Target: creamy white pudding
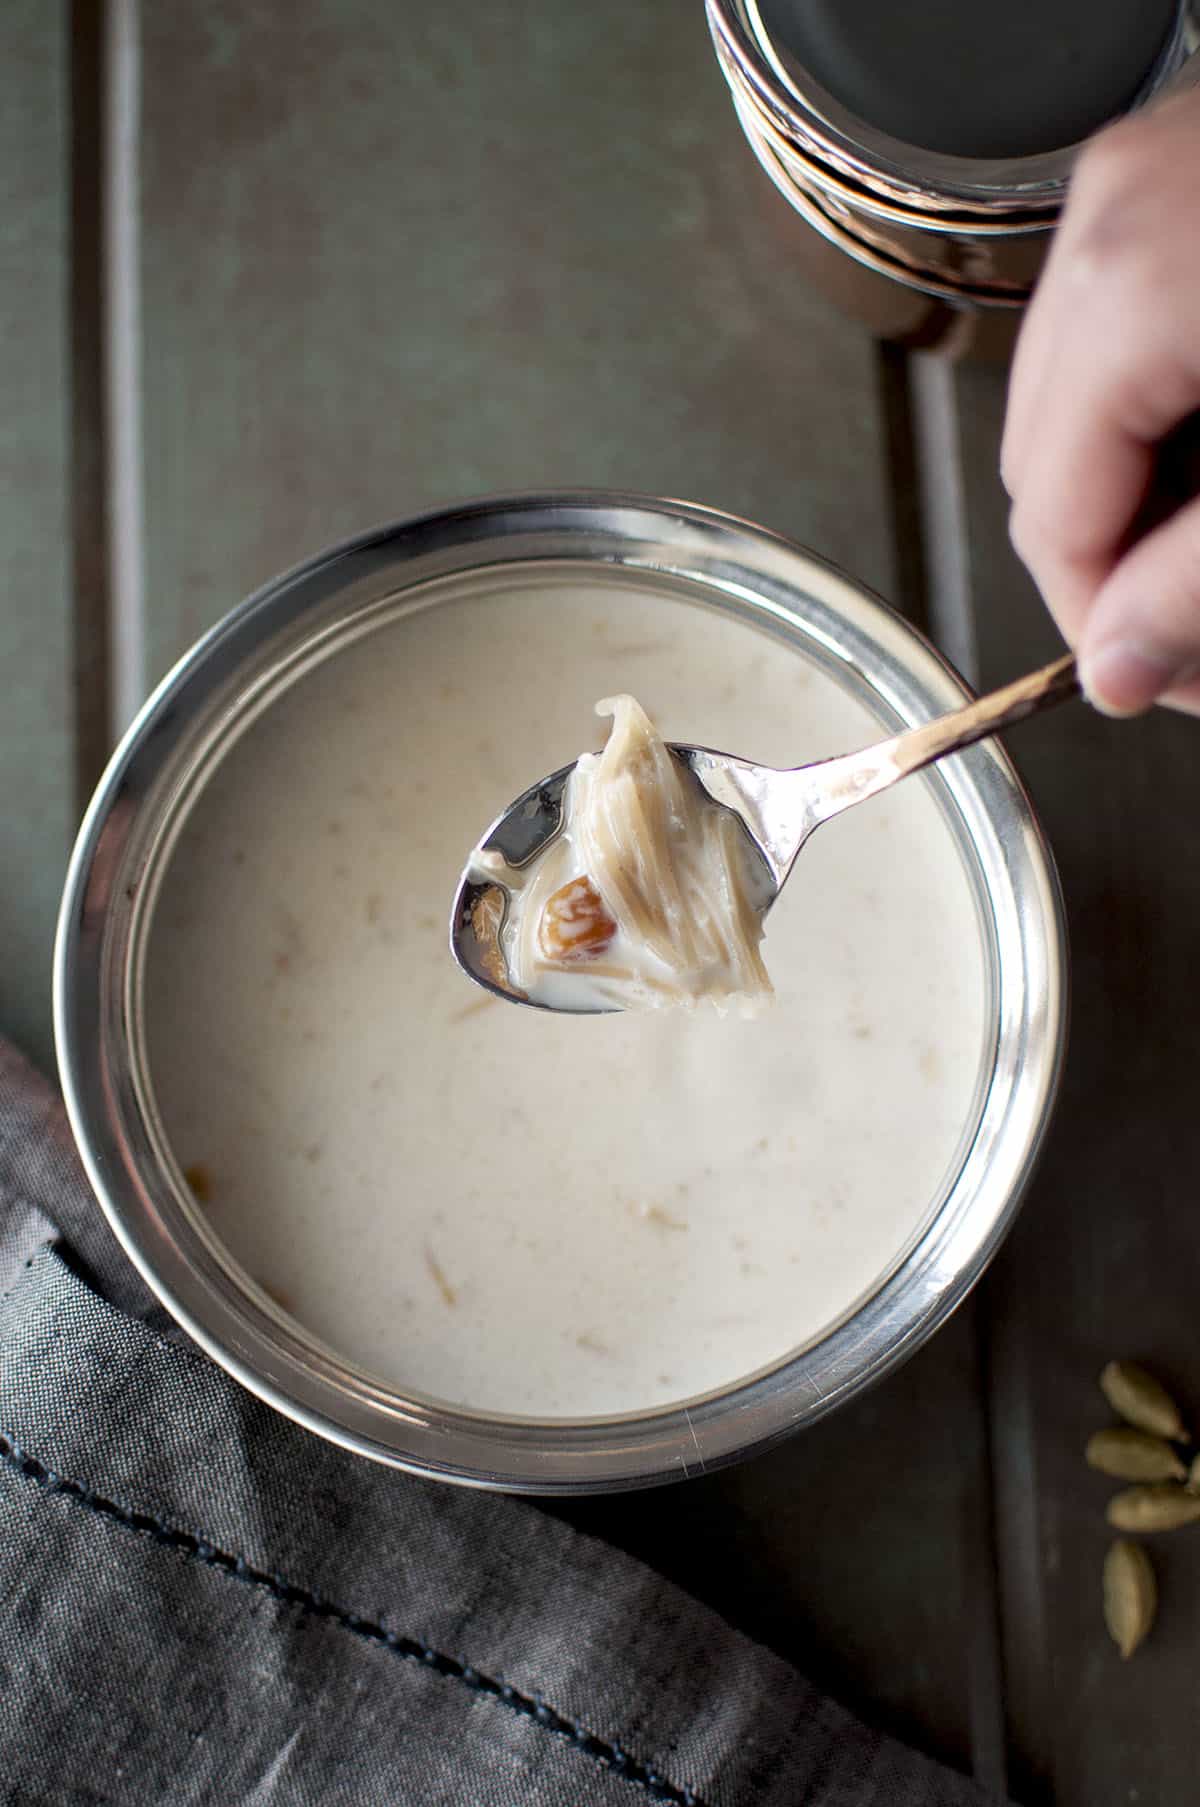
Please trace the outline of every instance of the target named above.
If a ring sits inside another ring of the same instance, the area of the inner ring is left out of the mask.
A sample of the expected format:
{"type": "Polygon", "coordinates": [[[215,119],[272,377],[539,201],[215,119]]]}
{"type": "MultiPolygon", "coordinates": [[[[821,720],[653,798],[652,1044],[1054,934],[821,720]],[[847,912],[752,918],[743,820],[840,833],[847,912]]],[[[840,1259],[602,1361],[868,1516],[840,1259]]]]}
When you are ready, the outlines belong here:
{"type": "Polygon", "coordinates": [[[746,830],[733,813],[717,804],[675,758],[636,699],[626,695],[600,700],[595,713],[613,719],[604,751],[582,755],[565,783],[561,830],[539,855],[516,870],[486,846],[475,848],[468,870],[487,887],[474,909],[500,919],[489,948],[505,978],[531,1001],[568,1009],[737,1008],[741,1015],[755,1015],[773,993],[761,955],[762,904],[771,887],[746,830]]]}
{"type": "Polygon", "coordinates": [[[482,997],[456,967],[445,945],[446,915],[465,850],[500,802],[575,755],[596,696],[633,690],[669,739],[693,740],[782,766],[840,753],[879,737],[881,723],[818,666],[768,632],[685,602],[664,579],[527,570],[460,580],[461,597],[391,621],[330,658],[275,701],[229,751],[197,801],[173,851],[151,930],[144,985],[151,1080],[170,1144],[212,1225],[253,1278],[338,1353],[396,1386],[485,1411],[553,1417],[636,1411],[730,1385],[818,1336],[879,1283],[932,1211],[969,1130],[985,1039],[985,961],[970,883],[930,780],[914,779],[819,830],[766,926],[775,1005],[754,1021],[697,1012],[553,1017],[482,997]]]}

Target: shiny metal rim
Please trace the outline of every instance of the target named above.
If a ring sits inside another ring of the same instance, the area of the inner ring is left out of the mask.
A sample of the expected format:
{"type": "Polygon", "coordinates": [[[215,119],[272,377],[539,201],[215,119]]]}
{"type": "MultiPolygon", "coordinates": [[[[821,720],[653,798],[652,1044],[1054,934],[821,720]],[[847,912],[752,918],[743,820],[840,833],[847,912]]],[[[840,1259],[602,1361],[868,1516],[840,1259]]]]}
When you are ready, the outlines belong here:
{"type": "MultiPolygon", "coordinates": [[[[756,0],[705,0],[710,30],[728,78],[745,86],[789,141],[853,181],[909,207],[954,211],[967,207],[985,214],[994,212],[1052,211],[1061,205],[1079,144],[1034,157],[995,160],[962,158],[931,152],[895,139],[852,114],[814,80],[809,80],[802,95],[764,51],[767,33],[755,24],[756,0]]],[[[1187,60],[1196,46],[1190,6],[1181,3],[1176,28],[1134,104],[1139,106],[1156,93],[1200,79],[1200,73],[1187,60]]]]}
{"type": "Polygon", "coordinates": [[[765,98],[761,87],[747,78],[747,72],[714,29],[714,43],[718,61],[745,130],[751,120],[755,136],[768,140],[776,157],[805,171],[805,179],[816,187],[840,193],[855,204],[876,211],[879,217],[928,229],[1004,235],[1025,230],[1048,229],[1059,217],[1065,186],[1039,203],[1014,204],[1010,196],[973,204],[967,197],[949,197],[911,182],[898,186],[876,180],[871,171],[854,159],[829,154],[807,134],[797,133],[765,98]]]}
{"type": "Polygon", "coordinates": [[[781,132],[776,122],[759,106],[751,90],[742,85],[731,85],[732,98],[745,134],[760,136],[773,154],[800,185],[844,203],[848,208],[883,223],[945,237],[959,236],[985,242],[1051,234],[1059,216],[1057,209],[1041,213],[1025,212],[1010,216],[994,211],[984,217],[901,204],[849,180],[798,147],[781,132]]]}
{"type": "Polygon", "coordinates": [[[822,238],[859,264],[877,274],[912,291],[961,307],[996,309],[1022,308],[1027,302],[1032,288],[1029,284],[1014,285],[1009,288],[951,280],[946,274],[912,259],[883,252],[831,217],[820,203],[820,199],[799,184],[781,162],[771,145],[754,128],[752,120],[743,116],[738,96],[733,99],[747,140],[761,168],[785,200],[822,238]]]}
{"type": "Polygon", "coordinates": [[[485,1487],[536,1493],[603,1491],[685,1477],[762,1448],[844,1402],[910,1355],[961,1302],[1009,1228],[1043,1137],[1058,1079],[1066,1016],[1066,956],[1061,906],[1052,864],[1027,799],[1002,750],[984,743],[946,765],[933,782],[968,856],[993,960],[995,1039],[970,1143],[932,1218],[878,1289],[846,1320],[808,1348],[727,1391],[643,1416],[553,1423],[483,1417],[400,1393],[349,1367],[286,1320],[197,1231],[193,1213],[155,1153],[134,1068],[138,895],[178,802],[224,722],[266,703],[289,659],[299,666],[399,592],[462,572],[556,562],[662,578],[684,586],[698,604],[730,611],[817,656],[891,723],[915,722],[961,701],[966,689],[931,647],[871,594],[813,554],[730,516],[672,501],[591,492],[492,499],[411,520],[349,542],[266,586],[207,635],[157,688],[117,750],[84,820],[68,872],[55,954],[55,1018],[61,1075],[72,1125],[96,1194],[124,1248],[171,1313],[216,1361],[269,1404],[334,1442],[405,1469],[485,1487]]]}

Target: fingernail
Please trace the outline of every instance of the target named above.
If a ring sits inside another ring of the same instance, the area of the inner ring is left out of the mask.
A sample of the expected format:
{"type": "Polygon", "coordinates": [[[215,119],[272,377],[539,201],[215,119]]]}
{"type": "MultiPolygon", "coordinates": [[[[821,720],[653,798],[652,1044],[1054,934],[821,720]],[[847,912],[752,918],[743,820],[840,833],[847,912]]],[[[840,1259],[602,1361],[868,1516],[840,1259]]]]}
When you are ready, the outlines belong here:
{"type": "Polygon", "coordinates": [[[1115,717],[1129,717],[1144,711],[1171,685],[1189,675],[1196,667],[1172,654],[1128,641],[1110,640],[1080,656],[1080,680],[1085,696],[1102,713],[1115,717]]]}

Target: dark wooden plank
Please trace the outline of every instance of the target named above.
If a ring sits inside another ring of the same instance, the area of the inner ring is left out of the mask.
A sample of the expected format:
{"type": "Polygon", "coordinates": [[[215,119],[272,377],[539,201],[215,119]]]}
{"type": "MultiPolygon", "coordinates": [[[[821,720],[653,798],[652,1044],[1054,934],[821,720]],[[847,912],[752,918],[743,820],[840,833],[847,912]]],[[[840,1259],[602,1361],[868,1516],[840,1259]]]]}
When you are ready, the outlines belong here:
{"type": "MultiPolygon", "coordinates": [[[[1200,856],[1195,835],[1200,725],[1162,711],[1132,724],[1112,724],[1078,705],[1017,730],[1010,744],[1042,815],[1060,866],[1073,944],[1073,1024],[1064,1087],[1045,1159],[1020,1221],[984,1289],[989,1321],[1005,1640],[1017,1797],[1078,1807],[1191,1800],[1200,1763],[1200,1727],[1194,1684],[1194,1629],[1200,1607],[1200,1542],[1185,1532],[1152,1541],[1162,1583],[1162,1614],[1152,1639],[1131,1664],[1122,1664],[1102,1628],[1099,1574],[1109,1535],[1102,1515],[1111,1484],[1084,1469],[1081,1446],[1111,1416],[1095,1385],[1099,1369],[1113,1355],[1141,1359],[1160,1371],[1194,1413],[1200,1408],[1200,1351],[1195,1330],[1200,1261],[1194,1206],[1200,1191],[1200,1114],[1196,1107],[1197,1033],[1193,995],[1200,930],[1200,856]]],[[[977,646],[983,682],[996,682],[1052,655],[1060,643],[1043,607],[1006,544],[1007,505],[995,473],[1004,394],[1004,371],[967,367],[956,379],[966,470],[977,646]]]]}
{"type": "MultiPolygon", "coordinates": [[[[658,490],[718,503],[793,533],[912,604],[921,590],[909,488],[889,481],[908,456],[904,402],[866,335],[804,286],[797,221],[757,171],[739,133],[693,0],[610,13],[537,1],[413,14],[367,0],[254,7],[190,3],[142,10],[141,283],[147,675],[152,676],[249,587],[339,535],[451,496],[494,489],[583,483],[658,490]]],[[[947,1758],[997,1778],[985,1443],[971,1318],[964,1315],[907,1369],[844,1415],[754,1464],[677,1489],[579,1506],[577,1520],[648,1558],[878,1720],[947,1758]]]]}
{"type": "Polygon", "coordinates": [[[749,1635],[766,1642],[865,1718],[997,1788],[1004,1787],[1003,1754],[996,1735],[1000,1706],[993,1645],[991,1550],[988,1536],[985,1422],[977,1403],[976,1345],[971,1314],[964,1311],[897,1375],[829,1419],[748,1464],[656,1493],[578,1503],[566,1511],[577,1526],[624,1545],[712,1605],[749,1635]]]}
{"type": "Polygon", "coordinates": [[[154,673],[252,585],[341,535],[443,500],[495,489],[594,483],[676,494],[742,511],[813,543],[887,590],[892,573],[872,344],[795,278],[795,217],[763,179],[743,143],[694,0],[623,10],[554,7],[548,0],[403,12],[378,0],[314,0],[303,8],[191,3],[143,9],[143,290],[149,667],[154,673]]]}
{"type": "Polygon", "coordinates": [[[70,9],[70,74],[71,213],[70,222],[72,611],[73,619],[73,705],[77,807],[83,811],[111,750],[113,729],[109,675],[109,564],[107,436],[105,431],[106,327],[104,243],[108,221],[104,189],[107,166],[105,139],[105,0],[73,0],[70,9]]]}
{"type": "Polygon", "coordinates": [[[0,666],[3,677],[0,756],[6,802],[0,822],[0,1026],[45,1066],[52,1059],[49,1015],[50,959],[55,913],[75,812],[71,578],[71,410],[69,372],[69,137],[67,8],[54,0],[12,0],[0,9],[0,409],[0,666]]]}

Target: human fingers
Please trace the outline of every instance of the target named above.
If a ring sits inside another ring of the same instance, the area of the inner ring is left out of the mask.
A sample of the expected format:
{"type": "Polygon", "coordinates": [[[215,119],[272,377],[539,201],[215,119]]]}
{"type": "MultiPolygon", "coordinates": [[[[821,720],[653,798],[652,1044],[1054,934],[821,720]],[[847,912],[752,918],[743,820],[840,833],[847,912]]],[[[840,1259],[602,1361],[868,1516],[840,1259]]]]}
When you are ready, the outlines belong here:
{"type": "Polygon", "coordinates": [[[1122,715],[1137,713],[1161,698],[1200,714],[1200,499],[1195,499],[1142,539],[1125,554],[1101,588],[1088,615],[1079,646],[1080,676],[1086,695],[1105,712],[1122,715]]]}
{"type": "Polygon", "coordinates": [[[1200,95],[1106,133],[1082,158],[1063,225],[1030,318],[1031,332],[1014,368],[1004,446],[1004,475],[1013,496],[1012,537],[1069,639],[1078,639],[1087,613],[1120,558],[1149,486],[1158,441],[1200,403],[1200,213],[1194,168],[1200,159],[1200,95]]]}

